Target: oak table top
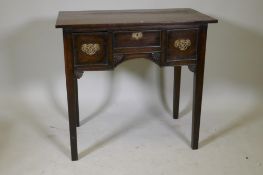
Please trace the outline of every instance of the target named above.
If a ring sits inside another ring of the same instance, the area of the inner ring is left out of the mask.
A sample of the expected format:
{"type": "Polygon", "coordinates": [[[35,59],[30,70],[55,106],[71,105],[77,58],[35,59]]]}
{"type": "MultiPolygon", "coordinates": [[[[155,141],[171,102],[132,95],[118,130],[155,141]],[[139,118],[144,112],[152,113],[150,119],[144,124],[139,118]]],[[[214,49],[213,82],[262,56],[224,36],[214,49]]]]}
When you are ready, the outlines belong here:
{"type": "Polygon", "coordinates": [[[189,8],[183,8],[175,9],[157,9],[151,10],[153,9],[143,10],[145,9],[139,10],[115,10],[93,11],[61,11],[58,16],[56,24],[56,28],[67,28],[88,27],[123,26],[128,26],[141,25],[145,26],[150,25],[158,25],[181,24],[198,24],[205,23],[203,24],[212,23],[216,23],[219,21],[216,19],[189,8]]]}

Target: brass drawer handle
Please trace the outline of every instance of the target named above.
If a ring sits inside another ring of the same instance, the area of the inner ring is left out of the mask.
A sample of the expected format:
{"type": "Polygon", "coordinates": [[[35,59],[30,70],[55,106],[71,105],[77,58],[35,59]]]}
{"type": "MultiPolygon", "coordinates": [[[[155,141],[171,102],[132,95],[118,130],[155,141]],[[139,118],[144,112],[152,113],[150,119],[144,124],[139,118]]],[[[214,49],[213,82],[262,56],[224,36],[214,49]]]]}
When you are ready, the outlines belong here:
{"type": "Polygon", "coordinates": [[[180,49],[178,50],[184,51],[188,49],[191,45],[191,40],[189,39],[179,39],[174,42],[174,47],[180,49]]]}
{"type": "Polygon", "coordinates": [[[139,40],[143,37],[143,33],[141,32],[135,32],[133,33],[132,34],[132,39],[139,40]]]}
{"type": "Polygon", "coordinates": [[[96,52],[100,50],[100,45],[96,43],[94,44],[91,43],[87,44],[82,44],[81,47],[81,51],[87,54],[88,55],[92,56],[92,55],[96,54],[96,52]]]}

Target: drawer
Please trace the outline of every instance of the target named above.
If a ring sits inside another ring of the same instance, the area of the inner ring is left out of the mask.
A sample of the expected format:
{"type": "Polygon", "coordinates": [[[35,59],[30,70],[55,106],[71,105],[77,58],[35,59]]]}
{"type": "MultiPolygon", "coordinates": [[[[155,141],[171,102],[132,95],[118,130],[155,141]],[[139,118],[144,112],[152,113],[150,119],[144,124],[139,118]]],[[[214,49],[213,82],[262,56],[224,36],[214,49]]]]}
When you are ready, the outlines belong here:
{"type": "Polygon", "coordinates": [[[198,29],[174,29],[176,30],[171,30],[167,31],[167,41],[166,58],[166,62],[172,62],[180,60],[192,60],[197,58],[197,53],[198,33],[198,29]]]}
{"type": "Polygon", "coordinates": [[[75,33],[74,32],[73,37],[74,57],[76,66],[77,65],[83,65],[81,64],[96,66],[105,66],[109,65],[108,60],[108,51],[107,47],[108,39],[108,34],[105,32],[97,32],[95,33],[75,33]]]}
{"type": "Polygon", "coordinates": [[[114,35],[114,42],[113,44],[115,48],[132,47],[152,47],[159,46],[160,48],[160,40],[161,32],[159,31],[121,31],[119,32],[115,32],[114,35]]]}

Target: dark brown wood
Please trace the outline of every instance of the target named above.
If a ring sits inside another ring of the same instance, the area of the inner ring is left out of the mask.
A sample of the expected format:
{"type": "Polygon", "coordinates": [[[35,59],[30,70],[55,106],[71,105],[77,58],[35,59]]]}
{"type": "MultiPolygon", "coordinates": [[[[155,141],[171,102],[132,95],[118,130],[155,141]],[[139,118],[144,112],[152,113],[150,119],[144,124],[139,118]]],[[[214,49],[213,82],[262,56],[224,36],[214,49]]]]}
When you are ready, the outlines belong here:
{"type": "Polygon", "coordinates": [[[124,54],[114,54],[113,59],[113,66],[117,66],[119,64],[124,61],[124,54]]]}
{"type": "Polygon", "coordinates": [[[125,26],[125,27],[137,25],[135,26],[144,26],[178,24],[192,24],[211,23],[215,23],[218,21],[213,18],[189,8],[184,9],[168,9],[144,10],[146,9],[140,10],[117,10],[95,11],[64,11],[60,12],[56,24],[56,28],[95,28],[105,27],[110,28],[115,26],[118,27],[125,26]]]}
{"type": "Polygon", "coordinates": [[[78,79],[77,81],[78,77],[77,76],[74,80],[74,84],[75,94],[74,93],[75,97],[75,101],[76,105],[75,104],[76,115],[75,113],[76,117],[75,116],[76,119],[76,126],[79,127],[80,126],[79,113],[79,105],[78,100],[79,102],[78,97],[78,79]]]}
{"type": "Polygon", "coordinates": [[[160,63],[161,61],[161,53],[159,52],[153,52],[152,54],[151,52],[151,57],[152,55],[151,60],[157,64],[158,65],[162,64],[160,63]]]}
{"type": "Polygon", "coordinates": [[[167,53],[166,62],[172,62],[177,60],[192,59],[196,59],[197,47],[198,29],[177,29],[173,30],[169,30],[167,35],[168,39],[167,53]],[[182,40],[180,39],[186,40],[190,40],[191,44],[186,50],[180,50],[180,49],[175,47],[175,42],[178,40],[182,40]]]}
{"type": "Polygon", "coordinates": [[[113,31],[111,32],[118,31],[129,31],[148,30],[171,30],[176,29],[199,28],[200,24],[196,23],[194,24],[176,24],[158,25],[150,25],[142,26],[144,25],[135,26],[137,25],[129,26],[114,26],[108,27],[110,26],[92,27],[84,27],[68,28],[64,28],[63,27],[64,31],[82,33],[92,32],[105,31],[113,31]]]}
{"type": "Polygon", "coordinates": [[[175,66],[174,69],[174,84],[173,101],[173,117],[174,119],[178,119],[179,115],[179,108],[180,92],[181,76],[181,67],[179,66],[175,66]]]}
{"type": "Polygon", "coordinates": [[[195,60],[197,59],[187,59],[183,60],[175,60],[171,62],[168,62],[164,63],[164,66],[171,66],[178,65],[176,66],[183,65],[195,65],[197,61],[195,60]]]}
{"type": "Polygon", "coordinates": [[[168,64],[166,63],[165,62],[166,58],[167,42],[167,28],[166,30],[164,29],[162,30],[161,39],[161,52],[160,65],[163,66],[168,64]]]}
{"type": "Polygon", "coordinates": [[[188,66],[191,71],[194,72],[194,83],[192,129],[192,138],[191,145],[194,150],[198,148],[202,96],[204,69],[207,28],[207,24],[217,22],[217,20],[208,16],[191,9],[164,9],[162,10],[137,10],[115,11],[100,11],[78,12],[60,12],[57,21],[56,27],[62,27],[63,29],[65,60],[65,66],[67,90],[69,123],[70,133],[71,152],[72,160],[78,160],[77,141],[77,133],[76,128],[79,124],[78,89],[77,79],[81,78],[83,71],[112,70],[121,63],[128,60],[140,58],[144,58],[151,61],[160,66],[174,66],[174,85],[173,108],[173,118],[177,120],[179,113],[180,90],[181,76],[181,66],[188,66]],[[178,40],[182,41],[179,46],[175,42],[178,40]]]}
{"type": "Polygon", "coordinates": [[[193,100],[193,104],[192,123],[192,136],[191,143],[192,149],[198,149],[199,134],[200,124],[201,109],[202,103],[203,82],[204,73],[205,59],[206,44],[207,30],[207,25],[202,25],[200,28],[199,36],[200,38],[199,42],[198,55],[196,67],[196,69],[194,73],[194,79],[193,100]]]}
{"type": "Polygon", "coordinates": [[[103,66],[104,65],[108,65],[107,52],[107,44],[108,36],[106,32],[96,32],[92,33],[88,33],[84,34],[74,33],[73,37],[74,41],[75,60],[75,64],[79,64],[94,65],[99,65],[103,66]],[[82,45],[85,44],[99,44],[100,50],[99,50],[93,55],[89,55],[86,53],[82,51],[82,45]]]}
{"type": "Polygon", "coordinates": [[[76,119],[76,115],[77,113],[76,108],[77,104],[76,99],[77,99],[75,95],[76,91],[76,83],[75,85],[76,78],[74,75],[74,66],[72,50],[73,51],[72,41],[72,37],[71,33],[67,33],[65,32],[63,33],[64,43],[65,70],[66,78],[68,107],[69,125],[70,133],[71,153],[71,157],[73,161],[78,160],[77,141],[76,119]]]}
{"type": "Polygon", "coordinates": [[[128,54],[137,53],[147,53],[158,52],[160,51],[160,47],[142,47],[136,48],[138,47],[134,47],[130,48],[120,48],[114,49],[114,53],[124,53],[128,54]]]}
{"type": "Polygon", "coordinates": [[[196,65],[188,65],[188,69],[192,72],[194,73],[196,70],[196,65]]]}
{"type": "Polygon", "coordinates": [[[84,72],[80,70],[75,70],[75,75],[76,79],[80,79],[83,75],[84,72]]]}
{"type": "Polygon", "coordinates": [[[133,59],[142,58],[152,61],[158,65],[160,66],[161,64],[160,65],[161,56],[160,52],[145,52],[147,53],[142,52],[141,53],[137,53],[123,54],[114,54],[114,67],[115,67],[121,63],[125,61],[133,59]]]}
{"type": "Polygon", "coordinates": [[[161,35],[160,31],[145,31],[138,30],[140,31],[127,31],[115,32],[114,35],[114,46],[115,48],[132,47],[136,47],[134,48],[141,47],[160,46],[160,35],[161,35]],[[141,34],[141,38],[133,38],[134,33],[135,34],[141,34]]]}

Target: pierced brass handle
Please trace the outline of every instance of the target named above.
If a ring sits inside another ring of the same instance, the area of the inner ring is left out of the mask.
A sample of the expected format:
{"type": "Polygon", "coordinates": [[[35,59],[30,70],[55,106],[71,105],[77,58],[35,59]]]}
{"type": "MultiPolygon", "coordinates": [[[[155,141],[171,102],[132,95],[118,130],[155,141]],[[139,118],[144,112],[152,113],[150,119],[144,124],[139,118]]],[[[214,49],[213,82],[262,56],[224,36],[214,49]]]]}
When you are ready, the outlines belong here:
{"type": "Polygon", "coordinates": [[[179,39],[174,42],[174,47],[180,49],[178,50],[184,51],[188,49],[191,45],[191,40],[189,39],[179,39]]]}
{"type": "Polygon", "coordinates": [[[143,37],[143,33],[141,32],[136,32],[132,33],[132,39],[138,40],[142,38],[143,37]]]}
{"type": "Polygon", "coordinates": [[[81,47],[81,51],[87,54],[88,55],[92,56],[92,55],[96,54],[96,52],[100,50],[100,45],[96,43],[95,44],[89,43],[87,44],[82,44],[81,47]]]}

